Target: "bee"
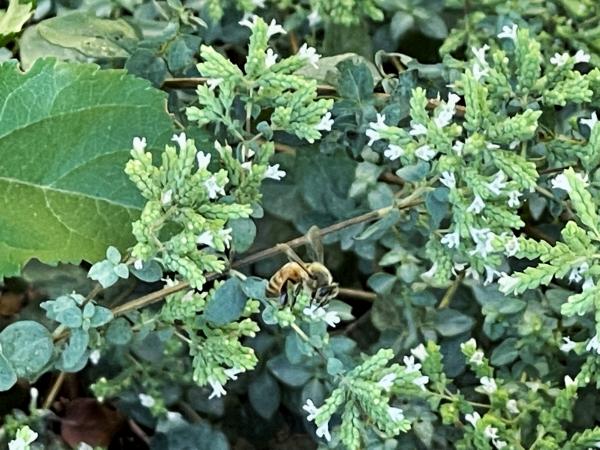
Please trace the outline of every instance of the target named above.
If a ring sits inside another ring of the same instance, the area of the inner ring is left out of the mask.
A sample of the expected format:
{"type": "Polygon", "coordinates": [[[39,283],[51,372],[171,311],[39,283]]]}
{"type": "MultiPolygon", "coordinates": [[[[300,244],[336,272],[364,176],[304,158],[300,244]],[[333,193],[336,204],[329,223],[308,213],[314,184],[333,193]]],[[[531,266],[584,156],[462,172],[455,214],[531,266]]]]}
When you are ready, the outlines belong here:
{"type": "Polygon", "coordinates": [[[311,300],[314,304],[323,305],[338,295],[339,289],[338,283],[333,282],[333,277],[330,271],[323,263],[323,248],[319,239],[319,231],[317,227],[311,227],[307,235],[310,246],[314,254],[314,261],[306,263],[286,244],[278,244],[278,248],[287,255],[290,261],[282,266],[269,280],[267,292],[274,297],[279,297],[281,304],[286,304],[289,291],[296,293],[300,288],[311,294],[311,300]]]}

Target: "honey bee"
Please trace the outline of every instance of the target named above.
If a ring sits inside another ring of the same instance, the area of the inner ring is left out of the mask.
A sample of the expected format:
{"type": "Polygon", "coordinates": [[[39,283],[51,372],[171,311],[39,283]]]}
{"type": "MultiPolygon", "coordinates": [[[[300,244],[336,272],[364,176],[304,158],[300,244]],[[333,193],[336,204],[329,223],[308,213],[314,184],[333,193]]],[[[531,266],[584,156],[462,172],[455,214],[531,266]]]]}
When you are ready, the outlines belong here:
{"type": "Polygon", "coordinates": [[[303,289],[311,295],[311,301],[318,305],[322,305],[338,295],[339,287],[338,283],[333,282],[333,278],[330,271],[323,263],[323,249],[319,238],[319,231],[317,227],[310,227],[307,237],[314,254],[313,262],[306,263],[286,244],[279,244],[278,248],[287,255],[290,261],[282,266],[270,279],[267,289],[269,294],[280,299],[280,303],[286,303],[290,288],[295,292],[299,289],[303,289]]]}

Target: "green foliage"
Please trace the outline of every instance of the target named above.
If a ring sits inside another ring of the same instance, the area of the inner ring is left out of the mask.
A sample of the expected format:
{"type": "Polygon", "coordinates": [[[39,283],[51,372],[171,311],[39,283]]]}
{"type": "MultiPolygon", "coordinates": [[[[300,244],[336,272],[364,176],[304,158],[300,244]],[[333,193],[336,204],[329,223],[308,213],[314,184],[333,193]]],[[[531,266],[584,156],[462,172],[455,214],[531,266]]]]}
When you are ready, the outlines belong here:
{"type": "MultiPolygon", "coordinates": [[[[600,432],[594,413],[600,348],[598,191],[600,159],[598,7],[590,0],[463,1],[459,0],[344,0],[107,2],[103,1],[36,6],[35,22],[19,34],[33,7],[12,2],[0,20],[1,60],[19,55],[24,74],[13,61],[0,65],[0,181],[1,185],[0,273],[13,276],[33,257],[20,278],[6,278],[0,290],[0,384],[7,411],[24,403],[19,389],[31,383],[43,390],[41,407],[34,386],[28,410],[5,413],[0,444],[12,448],[63,448],[49,415],[56,396],[70,396],[51,371],[69,372],[82,388],[78,393],[110,404],[148,436],[150,448],[294,448],[316,446],[333,449],[451,448],[469,450],[583,450],[599,446],[600,432]],[[42,263],[82,262],[81,267],[42,263]],[[71,61],[38,60],[41,55],[71,61]]],[[[138,442],[124,428],[124,442],[138,442]]]]}
{"type": "Polygon", "coordinates": [[[18,273],[23,264],[34,257],[46,263],[89,261],[100,259],[109,245],[125,248],[133,241],[128,224],[140,213],[140,199],[120,168],[126,162],[127,152],[135,130],[146,135],[151,147],[164,140],[172,126],[164,107],[164,95],[149,88],[147,83],[114,71],[102,71],[91,65],[58,63],[52,60],[39,60],[28,72],[22,73],[13,61],[0,65],[0,95],[3,99],[3,112],[0,135],[0,189],[3,193],[0,202],[3,218],[0,264],[0,274],[5,276],[18,273]]]}

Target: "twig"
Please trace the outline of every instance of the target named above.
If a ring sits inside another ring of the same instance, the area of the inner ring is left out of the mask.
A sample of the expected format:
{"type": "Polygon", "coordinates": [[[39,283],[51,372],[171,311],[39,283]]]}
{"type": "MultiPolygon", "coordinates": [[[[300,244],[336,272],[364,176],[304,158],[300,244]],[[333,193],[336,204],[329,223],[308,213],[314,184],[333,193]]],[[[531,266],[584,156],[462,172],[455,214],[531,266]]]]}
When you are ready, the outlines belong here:
{"type": "Polygon", "coordinates": [[[66,376],[66,372],[60,372],[53,384],[42,406],[43,409],[49,409],[57,395],[64,381],[66,376]]]}
{"type": "Polygon", "coordinates": [[[148,436],[134,420],[130,419],[128,419],[128,424],[134,434],[142,440],[146,445],[150,445],[150,439],[148,436]]]}
{"type": "MultiPolygon", "coordinates": [[[[169,286],[136,299],[116,307],[112,309],[113,315],[118,316],[133,311],[160,301],[165,297],[169,295],[180,291],[189,287],[189,283],[185,282],[180,282],[174,285],[169,286]]],[[[320,230],[319,234],[321,237],[341,230],[350,226],[361,223],[372,221],[381,218],[391,211],[394,207],[390,206],[345,220],[324,228],[320,230]]],[[[281,251],[277,245],[267,249],[257,252],[232,263],[231,268],[238,268],[279,254],[281,251]]],[[[288,246],[294,248],[308,243],[308,238],[304,235],[284,243],[288,246]]],[[[221,274],[213,272],[206,275],[207,282],[208,281],[218,278],[221,274]]],[[[402,209],[413,205],[412,203],[399,205],[402,209]]]]}
{"type": "Polygon", "coordinates": [[[452,285],[448,288],[438,306],[438,309],[442,309],[448,307],[453,297],[461,283],[464,278],[464,272],[461,272],[455,279],[452,285]]]}
{"type": "Polygon", "coordinates": [[[376,300],[377,296],[375,293],[357,289],[347,288],[339,288],[338,293],[340,297],[345,298],[349,298],[363,300],[373,302],[376,300]]]}
{"type": "MultiPolygon", "coordinates": [[[[208,79],[205,77],[183,77],[181,78],[171,78],[164,80],[162,87],[164,88],[181,89],[192,89],[200,85],[206,84],[208,79]]],[[[323,84],[317,86],[317,90],[320,95],[332,95],[337,93],[337,87],[330,85],[323,84]]],[[[440,103],[440,101],[436,99],[429,99],[427,105],[428,110],[435,109],[440,103]]],[[[455,110],[456,116],[463,117],[465,113],[465,107],[461,105],[456,105],[455,110]]],[[[376,92],[375,96],[380,99],[386,99],[390,97],[390,94],[381,92],[376,92]]]]}

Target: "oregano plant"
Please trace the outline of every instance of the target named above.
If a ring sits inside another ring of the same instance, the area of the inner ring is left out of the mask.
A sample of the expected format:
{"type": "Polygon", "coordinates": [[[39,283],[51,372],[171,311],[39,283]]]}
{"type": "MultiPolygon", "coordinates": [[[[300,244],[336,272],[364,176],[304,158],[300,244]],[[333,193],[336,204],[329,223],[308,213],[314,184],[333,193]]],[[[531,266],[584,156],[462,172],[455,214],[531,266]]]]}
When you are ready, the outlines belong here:
{"type": "Polygon", "coordinates": [[[0,445],[10,449],[344,449],[585,450],[600,447],[600,429],[595,411],[600,383],[600,227],[598,194],[600,81],[597,5],[592,1],[390,1],[292,0],[42,3],[10,1],[0,12],[0,386],[3,407],[0,445]]]}

